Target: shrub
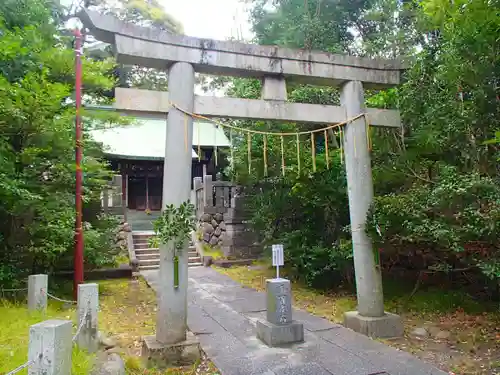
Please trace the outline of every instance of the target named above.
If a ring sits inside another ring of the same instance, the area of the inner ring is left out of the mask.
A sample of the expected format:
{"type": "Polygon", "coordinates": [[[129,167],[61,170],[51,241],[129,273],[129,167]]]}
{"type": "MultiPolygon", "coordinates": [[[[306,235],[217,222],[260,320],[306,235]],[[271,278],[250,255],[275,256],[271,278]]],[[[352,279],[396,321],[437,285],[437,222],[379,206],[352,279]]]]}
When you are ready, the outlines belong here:
{"type": "Polygon", "coordinates": [[[416,247],[422,249],[421,253],[425,256],[423,263],[426,268],[447,271],[457,268],[479,268],[489,278],[500,278],[500,250],[498,241],[500,230],[500,187],[493,179],[474,173],[461,174],[456,169],[448,167],[443,169],[440,176],[434,183],[416,186],[404,193],[376,197],[368,218],[368,230],[373,239],[385,248],[395,250],[403,256],[409,256],[403,252],[416,247]]]}

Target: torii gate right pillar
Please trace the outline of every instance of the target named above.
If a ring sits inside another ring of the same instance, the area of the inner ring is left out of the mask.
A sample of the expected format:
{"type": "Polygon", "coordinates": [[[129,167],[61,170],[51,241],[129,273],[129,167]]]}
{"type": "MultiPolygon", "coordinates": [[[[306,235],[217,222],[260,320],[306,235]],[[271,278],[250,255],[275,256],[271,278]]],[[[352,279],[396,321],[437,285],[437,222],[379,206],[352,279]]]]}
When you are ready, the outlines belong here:
{"type": "MultiPolygon", "coordinates": [[[[344,326],[369,336],[378,337],[396,337],[403,335],[403,325],[399,316],[385,312],[380,264],[371,240],[365,231],[367,214],[373,199],[373,186],[370,155],[368,144],[367,125],[365,117],[361,117],[347,124],[345,128],[344,145],[352,239],[358,306],[357,311],[347,312],[344,317],[344,326]]],[[[349,81],[342,86],[340,101],[346,112],[347,118],[352,118],[365,113],[363,86],[360,81],[349,81]]]]}

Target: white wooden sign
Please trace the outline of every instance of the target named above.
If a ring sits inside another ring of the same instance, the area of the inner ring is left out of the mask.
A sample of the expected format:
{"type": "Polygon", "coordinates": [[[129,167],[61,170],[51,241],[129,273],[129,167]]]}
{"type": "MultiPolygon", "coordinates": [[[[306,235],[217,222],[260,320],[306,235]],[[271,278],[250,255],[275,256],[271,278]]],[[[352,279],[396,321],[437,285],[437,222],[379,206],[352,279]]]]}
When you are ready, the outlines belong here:
{"type": "Polygon", "coordinates": [[[276,277],[279,278],[279,267],[284,265],[284,254],[283,245],[281,244],[274,244],[276,245],[272,245],[272,263],[276,268],[276,277]]]}

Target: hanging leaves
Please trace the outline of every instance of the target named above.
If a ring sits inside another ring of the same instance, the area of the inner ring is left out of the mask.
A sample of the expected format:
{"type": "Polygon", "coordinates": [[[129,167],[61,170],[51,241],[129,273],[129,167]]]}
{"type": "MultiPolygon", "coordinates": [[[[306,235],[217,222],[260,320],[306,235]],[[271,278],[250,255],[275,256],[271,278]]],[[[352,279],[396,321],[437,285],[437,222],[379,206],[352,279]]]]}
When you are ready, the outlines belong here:
{"type": "Polygon", "coordinates": [[[167,244],[173,241],[174,249],[177,250],[183,250],[185,244],[188,240],[192,231],[194,231],[196,222],[195,215],[195,206],[187,201],[182,203],[178,208],[173,205],[166,206],[161,215],[153,224],[155,233],[161,244],[167,244]]]}

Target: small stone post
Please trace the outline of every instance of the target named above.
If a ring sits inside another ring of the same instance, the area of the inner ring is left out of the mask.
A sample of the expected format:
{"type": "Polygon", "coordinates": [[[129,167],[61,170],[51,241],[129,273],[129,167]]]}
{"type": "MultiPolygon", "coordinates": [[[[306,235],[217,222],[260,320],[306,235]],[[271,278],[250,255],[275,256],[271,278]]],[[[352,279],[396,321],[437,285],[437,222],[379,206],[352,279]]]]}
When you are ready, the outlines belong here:
{"type": "Polygon", "coordinates": [[[203,207],[200,207],[200,205],[203,201],[202,197],[198,196],[204,192],[202,191],[198,192],[198,188],[199,189],[203,186],[202,177],[196,177],[193,179],[194,197],[194,202],[192,202],[195,206],[195,210],[197,218],[199,218],[201,214],[202,210],[203,207]]]}
{"type": "Polygon", "coordinates": [[[77,327],[79,327],[82,323],[83,325],[77,337],[77,342],[78,346],[85,349],[89,352],[92,353],[97,351],[99,342],[98,339],[98,309],[99,305],[98,292],[98,284],[94,283],[89,283],[87,284],[82,284],[78,285],[78,300],[77,304],[78,316],[77,327]]]}
{"type": "MultiPolygon", "coordinates": [[[[397,315],[385,313],[380,265],[376,263],[376,258],[372,242],[365,231],[367,214],[373,199],[373,187],[370,155],[367,142],[367,123],[363,116],[345,125],[344,146],[349,205],[356,284],[358,306],[357,311],[345,313],[344,322],[347,327],[366,335],[380,337],[393,337],[402,335],[403,327],[400,319],[397,315]]],[[[348,81],[342,88],[340,100],[346,111],[347,118],[352,118],[366,112],[364,101],[364,95],[362,83],[358,81],[348,81]]]]}
{"type": "Polygon", "coordinates": [[[195,191],[200,188],[202,187],[202,177],[194,177],[193,182],[193,184],[195,191]]]}
{"type": "Polygon", "coordinates": [[[289,280],[281,278],[266,279],[267,315],[267,321],[257,321],[257,337],[269,346],[273,347],[296,342],[302,342],[304,338],[303,324],[292,320],[291,291],[291,285],[289,280]]]}
{"type": "Polygon", "coordinates": [[[204,186],[204,197],[203,204],[204,202],[204,207],[210,206],[211,208],[213,205],[213,188],[212,175],[205,175],[204,182],[203,180],[204,186]]]}
{"type": "Polygon", "coordinates": [[[107,186],[106,186],[103,191],[103,195],[102,206],[104,214],[108,214],[109,212],[109,191],[107,186]]]}
{"type": "Polygon", "coordinates": [[[72,325],[71,321],[63,320],[48,320],[31,326],[29,332],[28,362],[34,361],[28,368],[28,375],[67,375],[71,373],[72,363],[72,325]]]}
{"type": "Polygon", "coordinates": [[[42,274],[38,274],[36,275],[30,275],[28,278],[28,310],[31,311],[39,310],[40,311],[46,311],[47,305],[48,275],[42,274]]]}

